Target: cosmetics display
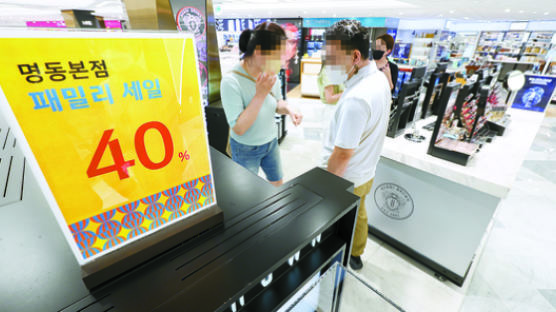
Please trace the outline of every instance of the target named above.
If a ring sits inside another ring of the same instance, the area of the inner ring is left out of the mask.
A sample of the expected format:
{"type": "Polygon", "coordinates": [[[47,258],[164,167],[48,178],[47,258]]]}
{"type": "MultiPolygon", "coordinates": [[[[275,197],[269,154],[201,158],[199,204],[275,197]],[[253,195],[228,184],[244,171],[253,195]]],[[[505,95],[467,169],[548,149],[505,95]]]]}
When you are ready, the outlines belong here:
{"type": "Polygon", "coordinates": [[[460,120],[461,125],[466,129],[467,132],[464,137],[470,142],[475,142],[480,137],[486,137],[488,142],[490,142],[495,133],[493,133],[486,127],[487,123],[487,115],[490,111],[490,107],[487,102],[489,96],[490,88],[479,83],[475,83],[474,90],[478,90],[471,98],[471,94],[461,107],[460,120]],[[480,86],[480,90],[476,88],[480,86]]]}
{"type": "Polygon", "coordinates": [[[427,154],[440,158],[465,166],[478,149],[480,144],[469,142],[468,137],[469,133],[466,127],[462,126],[456,112],[457,107],[456,104],[461,86],[459,83],[450,83],[443,92],[440,104],[440,110],[442,113],[437,119],[427,154]]]}
{"type": "Polygon", "coordinates": [[[496,132],[497,135],[502,136],[507,128],[511,121],[510,116],[506,114],[508,107],[505,103],[505,99],[507,98],[508,91],[502,87],[501,83],[496,83],[490,93],[487,99],[487,104],[489,108],[485,115],[487,120],[487,124],[488,128],[496,132]]]}
{"type": "Polygon", "coordinates": [[[408,43],[396,43],[395,45],[392,53],[392,57],[396,60],[408,60],[411,54],[412,44],[408,43]]]}
{"type": "Polygon", "coordinates": [[[452,78],[451,74],[446,73],[448,63],[439,63],[434,71],[431,75],[427,82],[425,82],[426,91],[421,113],[421,118],[424,119],[432,115],[437,115],[437,109],[439,100],[444,88],[447,84],[452,78]]]}
{"type": "Polygon", "coordinates": [[[501,43],[504,37],[504,32],[496,32],[482,32],[480,36],[477,48],[474,56],[486,56],[495,54],[498,51],[500,43],[501,43]]]}

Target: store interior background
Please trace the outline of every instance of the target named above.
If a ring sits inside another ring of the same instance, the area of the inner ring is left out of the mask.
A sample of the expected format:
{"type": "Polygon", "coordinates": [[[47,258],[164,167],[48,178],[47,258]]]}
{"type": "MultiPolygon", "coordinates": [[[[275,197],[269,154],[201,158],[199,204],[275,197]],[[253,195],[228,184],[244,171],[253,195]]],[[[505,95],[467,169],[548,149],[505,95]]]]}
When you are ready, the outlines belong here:
{"type": "MultiPolygon", "coordinates": [[[[304,114],[303,124],[296,128],[287,119],[280,148],[287,181],[320,164],[321,138],[335,107],[320,102],[316,80],[320,67],[320,50],[323,45],[323,30],[336,19],[356,18],[372,30],[373,37],[386,33],[394,34],[399,64],[410,66],[428,66],[449,58],[449,70],[461,71],[469,61],[489,56],[499,61],[531,62],[534,70],[542,70],[538,65],[556,43],[556,0],[517,1],[473,0],[469,1],[425,0],[351,1],[283,0],[214,0],[214,12],[221,73],[225,74],[240,59],[237,43],[241,31],[266,20],[276,21],[287,29],[289,62],[286,73],[289,102],[304,114]]],[[[554,101],[548,107],[545,118],[521,168],[511,191],[497,212],[490,233],[484,243],[482,254],[472,267],[474,274],[462,287],[438,279],[433,272],[371,235],[364,257],[364,269],[358,273],[369,284],[408,311],[556,311],[556,225],[556,106],[554,101]]],[[[93,11],[96,21],[91,28],[175,30],[174,21],[164,21],[162,11],[172,11],[167,1],[136,1],[132,0],[78,1],[1,0],[0,5],[0,27],[70,28],[72,19],[62,13],[62,9],[93,11]]],[[[556,65],[547,72],[556,75],[556,65]]]]}

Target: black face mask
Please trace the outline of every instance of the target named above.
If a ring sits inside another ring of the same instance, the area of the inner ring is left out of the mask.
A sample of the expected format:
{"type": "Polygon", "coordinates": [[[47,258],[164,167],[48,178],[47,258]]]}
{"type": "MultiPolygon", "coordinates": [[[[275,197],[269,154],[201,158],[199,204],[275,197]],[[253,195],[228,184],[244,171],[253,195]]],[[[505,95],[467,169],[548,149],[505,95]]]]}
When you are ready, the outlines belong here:
{"type": "Polygon", "coordinates": [[[385,53],[385,51],[378,50],[374,50],[372,51],[373,57],[374,60],[378,60],[382,59],[385,53]]]}

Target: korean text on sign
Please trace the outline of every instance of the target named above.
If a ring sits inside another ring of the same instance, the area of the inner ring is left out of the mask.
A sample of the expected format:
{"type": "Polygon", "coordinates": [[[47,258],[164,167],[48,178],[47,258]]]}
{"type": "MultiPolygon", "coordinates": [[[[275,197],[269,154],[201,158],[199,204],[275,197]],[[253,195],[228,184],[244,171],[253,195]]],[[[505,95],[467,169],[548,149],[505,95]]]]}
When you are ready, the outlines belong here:
{"type": "Polygon", "coordinates": [[[69,76],[75,80],[84,79],[89,79],[93,73],[95,78],[107,78],[109,75],[105,60],[95,60],[93,61],[78,61],[74,62],[70,61],[66,63],[58,62],[46,62],[40,65],[36,63],[28,64],[18,64],[17,66],[21,75],[25,77],[26,81],[30,83],[40,83],[44,81],[44,76],[48,76],[49,79],[56,82],[65,81],[69,76]]]}

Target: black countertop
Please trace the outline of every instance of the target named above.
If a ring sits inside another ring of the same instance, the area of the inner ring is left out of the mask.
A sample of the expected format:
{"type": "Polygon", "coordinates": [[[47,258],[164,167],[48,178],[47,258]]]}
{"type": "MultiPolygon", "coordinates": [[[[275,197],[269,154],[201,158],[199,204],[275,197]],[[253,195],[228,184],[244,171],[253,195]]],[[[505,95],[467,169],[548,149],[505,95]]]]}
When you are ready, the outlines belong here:
{"type": "Polygon", "coordinates": [[[351,183],[316,168],[279,188],[274,187],[233,162],[212,148],[211,153],[217,201],[224,214],[224,225],[185,242],[98,288],[91,291],[82,282],[80,268],[30,172],[26,174],[26,187],[23,201],[0,208],[0,311],[104,311],[108,310],[127,311],[173,311],[177,309],[185,311],[209,311],[222,310],[237,299],[238,294],[246,292],[300,248],[309,244],[314,237],[349,214],[352,218],[344,222],[345,230],[334,238],[350,242],[358,197],[349,192],[353,187],[351,183]]]}

